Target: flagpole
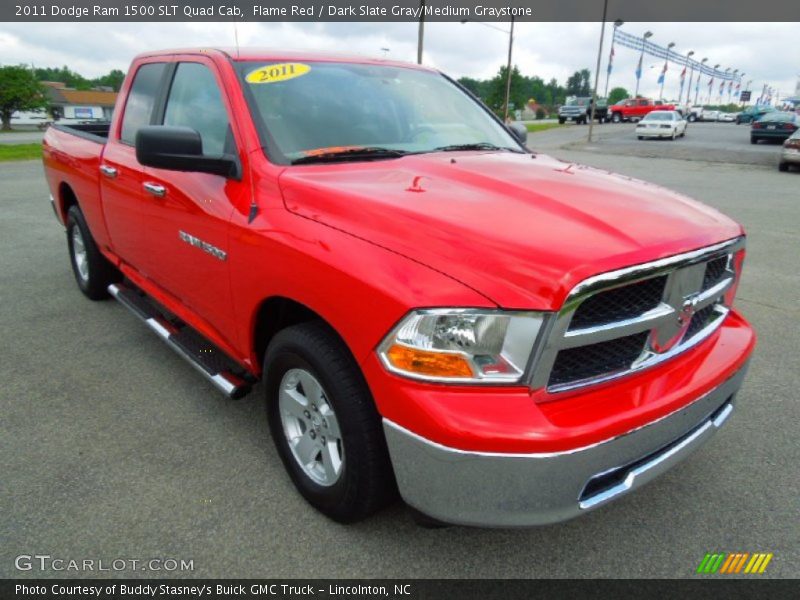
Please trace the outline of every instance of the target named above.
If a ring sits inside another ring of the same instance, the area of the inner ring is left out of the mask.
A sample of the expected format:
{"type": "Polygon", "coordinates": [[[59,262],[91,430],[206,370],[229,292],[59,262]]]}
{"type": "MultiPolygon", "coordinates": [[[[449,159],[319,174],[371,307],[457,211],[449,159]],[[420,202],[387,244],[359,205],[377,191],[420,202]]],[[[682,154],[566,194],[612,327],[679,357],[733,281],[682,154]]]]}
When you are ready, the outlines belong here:
{"type": "Polygon", "coordinates": [[[660,80],[661,86],[660,91],[659,100],[663,100],[663,93],[665,81],[665,78],[668,66],[670,49],[676,45],[674,42],[670,42],[667,47],[666,55],[665,60],[664,66],[661,75],[660,80]]]}
{"type": "Polygon", "coordinates": [[[701,60],[700,67],[698,77],[696,84],[696,88],[695,99],[694,104],[697,105],[698,101],[699,91],[699,87],[702,75],[702,70],[704,65],[708,60],[707,56],[701,60]]]}
{"type": "Polygon", "coordinates": [[[597,91],[603,46],[607,14],[608,0],[604,0],[602,20],[601,21],[601,33],[598,51],[592,98],[592,102],[589,111],[589,124],[587,141],[591,143],[597,100],[597,91]]]}
{"type": "MultiPolygon", "coordinates": [[[[691,88],[694,68],[692,63],[689,82],[687,88],[686,103],[688,107],[690,104],[691,92],[691,88]]],[[[690,51],[687,55],[686,63],[684,69],[683,77],[685,81],[685,71],[689,64],[691,58],[695,53],[694,51],[690,51]]],[[[679,102],[680,104],[680,97],[679,102]]]]}
{"type": "Polygon", "coordinates": [[[607,71],[607,76],[604,96],[607,100],[608,95],[610,75],[613,67],[613,59],[615,55],[615,45],[617,30],[620,26],[624,24],[624,21],[618,18],[614,23],[613,33],[607,71]]]}
{"type": "Polygon", "coordinates": [[[645,49],[646,40],[653,35],[651,31],[646,31],[642,39],[642,43],[640,56],[638,66],[636,73],[637,78],[635,91],[634,98],[638,97],[640,83],[642,72],[642,66],[645,49]]]}

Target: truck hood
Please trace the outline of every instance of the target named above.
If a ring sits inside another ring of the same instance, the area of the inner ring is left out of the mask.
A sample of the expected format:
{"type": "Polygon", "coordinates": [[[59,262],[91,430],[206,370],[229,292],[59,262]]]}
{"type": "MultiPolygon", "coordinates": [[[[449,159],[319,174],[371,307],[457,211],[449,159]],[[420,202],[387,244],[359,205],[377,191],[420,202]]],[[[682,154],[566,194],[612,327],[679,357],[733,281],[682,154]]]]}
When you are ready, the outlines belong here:
{"type": "Polygon", "coordinates": [[[570,290],[580,281],[592,275],[700,248],[741,235],[741,226],[715,210],[659,186],[612,173],[543,156],[497,152],[462,152],[413,155],[393,160],[289,167],[281,173],[280,184],[287,209],[401,254],[455,278],[505,308],[558,309],[570,290]]]}

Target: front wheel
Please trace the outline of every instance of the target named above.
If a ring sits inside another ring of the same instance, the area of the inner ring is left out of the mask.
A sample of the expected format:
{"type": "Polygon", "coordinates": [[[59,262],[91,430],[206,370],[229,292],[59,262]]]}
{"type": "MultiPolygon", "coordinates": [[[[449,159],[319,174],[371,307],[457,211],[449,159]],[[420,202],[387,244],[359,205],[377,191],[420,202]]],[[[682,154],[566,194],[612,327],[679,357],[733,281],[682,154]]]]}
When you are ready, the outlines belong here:
{"type": "Polygon", "coordinates": [[[692,114],[690,114],[687,120],[692,123],[696,121],[697,119],[696,115],[692,114]]]}
{"type": "Polygon", "coordinates": [[[611,119],[613,123],[617,124],[621,122],[621,115],[618,113],[613,113],[611,119]]]}
{"type": "Polygon", "coordinates": [[[276,334],[266,352],[264,367],[268,418],[273,440],[284,465],[298,491],[313,506],[328,517],[340,522],[357,521],[376,511],[394,498],[396,487],[380,419],[365,381],[349,350],[337,335],[322,322],[310,322],[290,327],[276,334]]]}
{"type": "Polygon", "coordinates": [[[788,171],[789,167],[788,163],[786,162],[780,162],[778,166],[779,170],[779,171],[784,172],[788,171]]]}
{"type": "Polygon", "coordinates": [[[78,286],[82,293],[92,300],[101,300],[108,297],[107,286],[121,279],[119,271],[101,254],[90,232],[81,210],[77,205],[72,205],[67,214],[67,243],[71,266],[78,286]]]}

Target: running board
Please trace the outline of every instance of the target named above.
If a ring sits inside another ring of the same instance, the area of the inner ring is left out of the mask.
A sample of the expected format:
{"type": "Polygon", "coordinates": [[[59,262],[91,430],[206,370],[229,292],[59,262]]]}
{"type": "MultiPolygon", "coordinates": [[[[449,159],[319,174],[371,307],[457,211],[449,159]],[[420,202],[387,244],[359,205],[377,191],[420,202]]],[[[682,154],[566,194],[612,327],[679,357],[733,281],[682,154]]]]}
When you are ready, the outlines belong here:
{"type": "Polygon", "coordinates": [[[110,284],[107,291],[119,302],[142,321],[176,352],[188,362],[218,389],[232,399],[239,399],[251,390],[251,383],[246,378],[246,374],[238,375],[236,363],[194,329],[182,323],[176,324],[164,316],[155,303],[139,291],[120,284],[110,284]]]}

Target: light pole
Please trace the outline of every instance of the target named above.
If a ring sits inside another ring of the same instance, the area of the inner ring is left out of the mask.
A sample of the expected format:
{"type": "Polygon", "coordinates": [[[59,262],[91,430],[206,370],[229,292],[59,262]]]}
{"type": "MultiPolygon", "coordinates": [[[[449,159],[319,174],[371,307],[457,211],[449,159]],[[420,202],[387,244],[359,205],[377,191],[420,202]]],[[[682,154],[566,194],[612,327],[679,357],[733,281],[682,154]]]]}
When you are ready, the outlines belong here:
{"type": "Polygon", "coordinates": [[[646,40],[653,36],[652,32],[648,31],[643,35],[642,44],[640,56],[637,70],[636,75],[637,75],[637,79],[635,91],[634,98],[638,97],[639,86],[642,73],[642,65],[645,48],[646,40]]]}
{"type": "Polygon", "coordinates": [[[421,7],[420,16],[418,30],[418,37],[417,60],[417,64],[422,64],[423,51],[424,33],[425,0],[420,0],[420,9],[421,7]]]}
{"type": "Polygon", "coordinates": [[[694,105],[697,105],[698,101],[699,89],[700,82],[702,75],[702,71],[703,67],[708,60],[708,58],[703,58],[701,61],[699,70],[698,79],[696,83],[696,89],[694,105]]]}
{"type": "Polygon", "coordinates": [[[722,81],[722,85],[720,89],[720,104],[722,101],[724,93],[724,89],[725,83],[728,79],[727,78],[728,73],[732,70],[731,69],[730,67],[725,69],[724,73],[725,77],[722,81]]]}
{"type": "MultiPolygon", "coordinates": [[[[693,68],[694,62],[692,62],[690,73],[690,78],[688,84],[687,92],[686,101],[687,106],[690,105],[691,89],[694,67],[693,68]]],[[[685,76],[685,71],[690,62],[691,58],[695,53],[694,51],[688,52],[685,66],[684,71],[684,78],[685,76]]],[[[679,102],[680,104],[680,97],[679,102]]]]}
{"type": "MultiPolygon", "coordinates": [[[[513,41],[514,21],[514,17],[512,14],[511,21],[510,30],[506,30],[488,23],[477,21],[472,21],[486,27],[488,27],[509,34],[509,41],[507,67],[506,92],[505,98],[504,121],[508,119],[510,97],[511,77],[511,65],[513,41]]],[[[463,25],[470,21],[468,19],[464,19],[459,22],[463,25]]]]}
{"type": "Polygon", "coordinates": [[[597,96],[597,89],[599,77],[599,72],[603,47],[605,29],[608,3],[608,0],[604,0],[603,9],[603,14],[601,22],[601,33],[597,57],[596,69],[592,99],[592,100],[589,112],[589,119],[588,142],[592,142],[592,136],[597,96]]]}
{"type": "MultiPolygon", "coordinates": [[[[616,39],[617,29],[624,24],[624,20],[618,19],[614,23],[612,41],[607,72],[607,79],[606,81],[604,97],[608,99],[608,92],[610,76],[612,69],[614,53],[614,43],[616,39]]],[[[604,12],[606,7],[604,6],[604,12]]]]}
{"type": "Polygon", "coordinates": [[[663,100],[663,92],[665,81],[666,74],[669,58],[669,54],[672,48],[676,45],[674,42],[670,42],[667,47],[667,49],[664,66],[660,77],[661,81],[659,100],[663,100]]]}
{"type": "Polygon", "coordinates": [[[720,66],[720,64],[716,64],[713,69],[713,71],[711,79],[709,86],[708,103],[710,104],[711,103],[711,99],[713,92],[713,84],[714,80],[717,70],[720,66]]]}

